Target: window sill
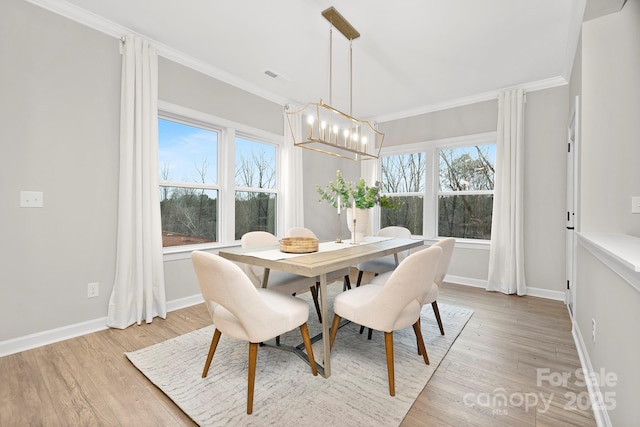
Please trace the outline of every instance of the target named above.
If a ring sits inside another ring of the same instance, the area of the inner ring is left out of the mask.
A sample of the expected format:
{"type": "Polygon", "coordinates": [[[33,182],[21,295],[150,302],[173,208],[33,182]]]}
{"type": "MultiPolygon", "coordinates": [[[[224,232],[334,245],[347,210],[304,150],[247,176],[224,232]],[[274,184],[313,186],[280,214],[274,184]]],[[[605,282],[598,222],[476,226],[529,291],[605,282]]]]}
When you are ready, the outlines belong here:
{"type": "Polygon", "coordinates": [[[190,259],[192,251],[212,251],[216,252],[221,249],[235,247],[239,247],[241,242],[237,241],[230,244],[225,244],[215,243],[181,246],[168,247],[163,249],[163,262],[172,261],[190,259]]]}
{"type": "Polygon", "coordinates": [[[578,232],[578,243],[612,270],[624,279],[637,290],[640,291],[640,238],[634,236],[618,233],[582,232],[578,232]]]}
{"type": "MultiPolygon", "coordinates": [[[[455,247],[461,249],[486,250],[486,251],[490,250],[490,240],[482,240],[468,239],[456,238],[456,242],[455,247]]],[[[426,245],[431,245],[445,238],[423,238],[426,245]]],[[[416,238],[422,238],[420,237],[413,237],[416,238]]]]}

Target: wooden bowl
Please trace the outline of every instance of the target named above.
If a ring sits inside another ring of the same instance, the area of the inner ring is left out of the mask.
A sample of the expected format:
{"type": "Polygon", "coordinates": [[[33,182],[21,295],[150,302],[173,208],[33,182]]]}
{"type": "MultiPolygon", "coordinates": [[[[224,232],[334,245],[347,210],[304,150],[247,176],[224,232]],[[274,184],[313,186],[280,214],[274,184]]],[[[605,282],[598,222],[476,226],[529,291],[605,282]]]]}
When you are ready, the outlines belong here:
{"type": "Polygon", "coordinates": [[[280,244],[280,251],[288,253],[310,253],[318,251],[318,239],[310,237],[289,237],[281,239],[280,244]]]}

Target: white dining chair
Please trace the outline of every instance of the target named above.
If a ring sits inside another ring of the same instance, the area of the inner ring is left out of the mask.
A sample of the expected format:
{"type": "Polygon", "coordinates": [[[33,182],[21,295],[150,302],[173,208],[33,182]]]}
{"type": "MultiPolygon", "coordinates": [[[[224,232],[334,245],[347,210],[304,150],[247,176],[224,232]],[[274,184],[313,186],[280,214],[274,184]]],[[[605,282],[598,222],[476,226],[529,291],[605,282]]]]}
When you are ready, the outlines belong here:
{"type": "MultiPolygon", "coordinates": [[[[304,292],[311,291],[312,295],[319,319],[321,318],[317,296],[316,281],[316,277],[307,277],[282,271],[274,270],[270,270],[267,280],[267,288],[281,292],[290,295],[296,295],[304,292]]],[[[253,249],[269,246],[278,246],[279,242],[278,238],[270,233],[262,231],[252,231],[244,234],[241,239],[241,248],[253,249]]],[[[265,269],[258,266],[243,264],[244,271],[257,288],[262,286],[265,273],[265,269]]]]}
{"type": "Polygon", "coordinates": [[[434,247],[409,255],[392,273],[384,285],[370,284],[348,290],[335,297],[333,305],[334,313],[330,337],[330,345],[332,349],[342,318],[369,328],[384,332],[389,388],[390,396],[395,396],[393,331],[402,329],[412,326],[425,364],[430,364],[420,328],[420,314],[423,300],[433,282],[439,260],[442,254],[442,248],[434,247]]]}
{"type": "Polygon", "coordinates": [[[298,298],[268,289],[256,288],[238,265],[217,255],[195,250],[192,254],[192,261],[204,300],[214,325],[214,332],[202,374],[202,379],[207,376],[214,354],[222,334],[232,338],[249,342],[247,404],[247,414],[252,414],[258,344],[299,327],[304,342],[313,376],[318,375],[307,324],[308,316],[308,304],[298,298]]]}
{"type": "MultiPolygon", "coordinates": [[[[442,250],[442,255],[438,264],[437,270],[434,278],[433,285],[423,300],[423,305],[431,304],[433,310],[441,333],[443,336],[445,334],[437,303],[437,299],[439,294],[439,289],[444,280],[448,270],[455,245],[455,238],[445,238],[431,245],[431,247],[440,247],[442,250]]],[[[390,278],[390,273],[384,273],[372,279],[371,284],[383,285],[390,278]]],[[[426,250],[428,248],[420,248],[418,251],[426,250]]]]}
{"type": "MultiPolygon", "coordinates": [[[[361,263],[356,266],[359,271],[356,284],[356,287],[359,287],[364,273],[367,272],[377,275],[394,270],[397,266],[396,257],[393,255],[383,257],[361,263]]],[[[404,227],[394,226],[389,226],[381,229],[375,236],[382,237],[411,238],[411,231],[404,227]]],[[[398,263],[409,254],[405,252],[397,253],[398,263]]]]}

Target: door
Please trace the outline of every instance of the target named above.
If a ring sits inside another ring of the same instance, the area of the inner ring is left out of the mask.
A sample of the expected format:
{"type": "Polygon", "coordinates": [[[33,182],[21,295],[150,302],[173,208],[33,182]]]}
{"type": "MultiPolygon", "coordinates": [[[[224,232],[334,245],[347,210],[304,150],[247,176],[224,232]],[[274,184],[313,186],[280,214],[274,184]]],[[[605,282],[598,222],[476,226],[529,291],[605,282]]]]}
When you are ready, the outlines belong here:
{"type": "Polygon", "coordinates": [[[579,97],[576,96],[569,122],[567,137],[567,197],[566,202],[567,206],[566,213],[566,290],[565,300],[570,314],[573,318],[575,307],[576,298],[575,269],[575,260],[576,238],[575,233],[577,226],[577,219],[576,211],[578,204],[578,173],[579,128],[579,97]]]}

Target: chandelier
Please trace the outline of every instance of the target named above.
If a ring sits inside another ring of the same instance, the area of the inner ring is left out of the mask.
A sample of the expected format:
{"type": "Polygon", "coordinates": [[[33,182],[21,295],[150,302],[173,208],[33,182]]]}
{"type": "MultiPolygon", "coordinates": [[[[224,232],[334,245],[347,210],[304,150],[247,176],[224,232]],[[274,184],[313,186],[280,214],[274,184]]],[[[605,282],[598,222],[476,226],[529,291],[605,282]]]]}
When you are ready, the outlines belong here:
{"type": "Polygon", "coordinates": [[[369,121],[357,119],[352,116],[352,41],[360,36],[359,32],[334,8],[330,7],[321,13],[330,23],[330,62],[329,85],[329,104],[324,103],[321,99],[319,103],[309,103],[299,110],[287,112],[287,120],[296,146],[356,161],[378,159],[384,138],[384,134],[378,131],[369,121]],[[349,41],[349,114],[331,106],[332,90],[332,80],[333,42],[332,31],[334,27],[344,35],[349,41]],[[301,132],[297,135],[295,123],[302,123],[301,132]]]}

